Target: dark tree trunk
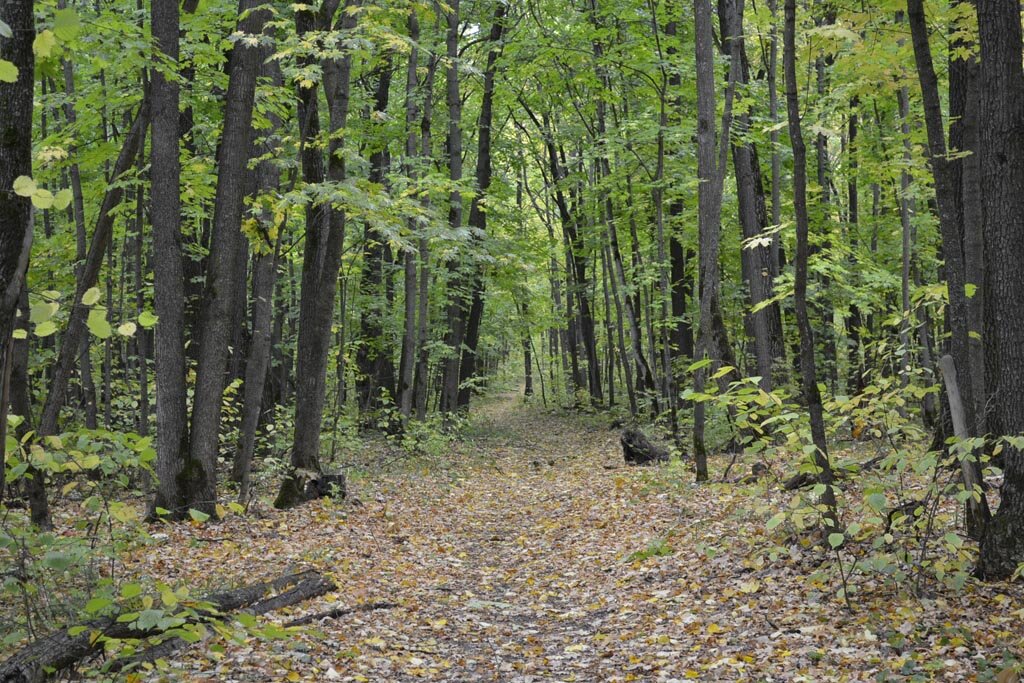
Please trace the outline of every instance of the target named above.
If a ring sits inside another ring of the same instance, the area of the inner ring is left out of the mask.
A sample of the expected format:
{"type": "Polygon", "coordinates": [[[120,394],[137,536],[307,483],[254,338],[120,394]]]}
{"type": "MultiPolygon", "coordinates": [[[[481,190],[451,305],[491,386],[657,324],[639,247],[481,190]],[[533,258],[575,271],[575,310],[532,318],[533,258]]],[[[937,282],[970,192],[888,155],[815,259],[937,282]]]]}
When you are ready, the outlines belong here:
{"type": "MultiPolygon", "coordinates": [[[[446,96],[448,111],[447,153],[450,179],[452,187],[449,197],[448,222],[453,231],[462,227],[463,206],[462,195],[458,188],[462,178],[462,131],[461,124],[462,106],[459,77],[459,0],[450,0],[446,18],[446,55],[448,62],[446,73],[446,96]]],[[[441,385],[440,408],[445,414],[457,411],[461,355],[466,333],[466,318],[469,304],[454,263],[449,267],[453,272],[449,282],[448,328],[445,341],[447,356],[444,361],[441,385]]]]}
{"type": "MultiPolygon", "coordinates": [[[[951,330],[951,354],[953,365],[962,378],[958,385],[963,408],[967,434],[972,437],[978,435],[971,375],[969,336],[970,318],[966,293],[965,266],[957,214],[957,196],[961,192],[954,163],[948,159],[938,83],[932,60],[922,0],[908,0],[908,14],[918,74],[922,91],[928,140],[929,158],[935,185],[944,260],[944,270],[949,292],[949,310],[947,321],[951,330]]],[[[974,537],[981,537],[989,520],[989,508],[981,491],[983,506],[979,508],[968,506],[968,529],[974,537]]],[[[971,480],[982,481],[980,463],[964,464],[972,470],[971,480]]]]}
{"type": "MultiPolygon", "coordinates": [[[[393,404],[395,397],[395,372],[390,341],[385,336],[384,324],[388,306],[388,297],[385,290],[385,271],[390,265],[386,256],[386,238],[367,221],[365,227],[363,245],[363,264],[360,286],[363,302],[360,313],[360,341],[356,355],[357,377],[356,385],[361,415],[371,417],[383,408],[393,404]]],[[[380,69],[373,107],[375,112],[387,113],[393,66],[388,58],[380,69]]],[[[386,147],[374,150],[370,156],[369,182],[383,186],[391,158],[386,147]]]]}
{"type": "MultiPolygon", "coordinates": [[[[417,338],[416,316],[417,312],[417,279],[416,252],[410,248],[401,253],[404,266],[404,315],[402,344],[400,358],[397,403],[404,423],[412,416],[414,397],[414,378],[417,338]]],[[[405,120],[406,132],[404,165],[406,174],[411,184],[415,184],[417,177],[418,136],[419,130],[418,112],[419,26],[416,12],[412,11],[409,16],[408,25],[411,48],[408,59],[405,98],[405,120]]],[[[407,220],[410,241],[419,232],[417,219],[413,216],[407,220]]]]}
{"type": "MultiPolygon", "coordinates": [[[[1024,74],[1021,62],[1022,35],[1018,2],[1014,0],[987,0],[978,4],[978,19],[981,54],[981,104],[979,122],[981,134],[981,181],[985,190],[983,202],[984,232],[989,271],[986,294],[993,307],[995,335],[987,340],[995,352],[998,371],[996,413],[1005,434],[1016,436],[1024,432],[1024,299],[1024,183],[1024,101],[1024,74]]],[[[987,579],[1007,579],[1024,559],[1024,451],[1006,443],[1004,453],[1004,482],[1001,489],[1002,502],[991,522],[981,543],[978,574],[987,579]]]]}
{"type": "Polygon", "coordinates": [[[795,47],[796,0],[785,0],[784,55],[785,88],[789,130],[793,151],[794,162],[793,174],[794,208],[797,236],[795,266],[795,310],[800,340],[800,365],[804,398],[809,410],[813,444],[815,448],[814,462],[819,469],[818,481],[826,487],[819,498],[824,510],[826,532],[839,532],[832,469],[828,454],[822,403],[818,388],[813,336],[808,314],[806,294],[807,288],[809,245],[809,225],[806,194],[806,149],[802,134],[797,91],[795,47]]]}
{"type": "MultiPolygon", "coordinates": [[[[179,87],[176,80],[165,77],[161,69],[152,69],[151,93],[153,115],[150,181],[150,217],[153,234],[153,249],[158,258],[153,259],[154,283],[154,308],[159,321],[156,327],[154,347],[156,389],[157,459],[155,470],[158,481],[151,514],[159,507],[180,514],[188,507],[187,480],[182,475],[190,466],[186,401],[185,304],[184,258],[182,254],[179,141],[179,87]]],[[[152,5],[151,18],[153,38],[163,57],[176,68],[179,56],[179,10],[176,2],[159,2],[152,5]]]]}
{"type": "MultiPolygon", "coordinates": [[[[321,204],[307,207],[305,249],[303,259],[302,285],[297,346],[295,428],[290,462],[295,471],[284,479],[275,503],[277,508],[289,508],[306,500],[303,477],[296,470],[320,473],[319,453],[321,426],[326,390],[326,373],[332,321],[346,224],[344,212],[321,204]]],[[[303,143],[302,164],[304,180],[311,185],[324,181],[323,155],[317,146],[309,144],[319,138],[320,130],[316,87],[299,90],[299,116],[303,143]]],[[[349,105],[351,57],[347,53],[339,59],[326,61],[323,66],[331,129],[337,133],[346,127],[349,105]]],[[[332,134],[328,178],[337,183],[345,181],[346,169],[342,152],[344,140],[332,134]]],[[[350,31],[355,26],[356,14],[346,11],[359,0],[350,0],[345,3],[337,30],[350,31]]],[[[315,21],[312,12],[296,12],[296,22],[300,35],[315,29],[315,21]]],[[[321,9],[324,27],[328,26],[339,2],[331,0],[321,9]]]]}
{"type": "MultiPolygon", "coordinates": [[[[16,312],[23,287],[33,236],[33,211],[30,199],[11,192],[15,179],[21,176],[32,176],[32,142],[35,63],[32,45],[35,37],[34,4],[32,0],[6,0],[2,5],[2,18],[12,31],[12,38],[0,38],[0,58],[12,63],[18,72],[15,82],[0,81],[0,377],[11,378],[11,364],[15,355],[10,351],[16,312]]],[[[50,526],[50,518],[42,473],[32,468],[28,473],[27,485],[30,493],[32,522],[41,527],[50,526]]],[[[0,408],[0,416],[6,425],[7,407],[6,400],[0,408]]],[[[0,465],[0,478],[5,475],[0,465]]]]}
{"type": "MultiPolygon", "coordinates": [[[[950,351],[963,377],[962,392],[968,413],[969,430],[973,434],[983,434],[986,430],[986,403],[987,399],[983,334],[985,325],[984,252],[981,205],[984,192],[980,182],[980,158],[978,122],[979,92],[979,67],[976,57],[962,58],[951,56],[949,63],[949,149],[959,154],[947,161],[953,214],[957,233],[943,232],[943,251],[948,269],[950,249],[946,242],[955,237],[957,248],[952,258],[962,251],[961,261],[965,286],[973,288],[973,295],[966,298],[966,330],[977,333],[967,337],[967,365],[952,343],[950,351]]],[[[959,38],[953,47],[961,49],[968,47],[959,38]]],[[[936,193],[940,182],[936,176],[936,193]]],[[[940,217],[944,207],[939,203],[940,217]]],[[[950,293],[955,290],[950,280],[950,293]]],[[[971,1],[971,12],[976,12],[971,1]]]]}
{"type": "MultiPolygon", "coordinates": [[[[253,135],[252,120],[256,82],[263,51],[241,40],[236,42],[229,59],[229,77],[222,135],[217,159],[218,173],[210,251],[200,321],[200,349],[191,421],[190,462],[182,474],[188,482],[187,496],[191,507],[212,514],[216,505],[217,466],[223,391],[227,366],[232,304],[237,300],[238,279],[236,275],[237,253],[243,236],[240,229],[245,196],[247,169],[253,135]]],[[[251,11],[260,4],[259,0],[239,0],[239,14],[248,13],[239,23],[239,32],[259,37],[269,16],[268,10],[251,11]]]]}
{"type": "MultiPolygon", "coordinates": [[[[783,357],[781,309],[778,303],[761,305],[774,297],[774,278],[777,273],[770,244],[743,245],[741,255],[751,311],[747,313],[747,324],[753,343],[757,373],[761,378],[761,387],[766,391],[772,390],[775,359],[783,357]]],[[[732,145],[732,155],[736,178],[739,219],[744,240],[755,239],[769,226],[765,198],[757,150],[751,141],[732,145]]],[[[744,42],[742,5],[734,0],[718,0],[718,13],[722,34],[730,38],[722,47],[738,54],[739,64],[735,65],[737,86],[742,87],[749,82],[749,71],[744,42]]],[[[746,135],[751,125],[751,115],[748,110],[737,115],[734,125],[740,135],[746,135]]]]}
{"type": "MultiPolygon", "coordinates": [[[[232,480],[240,484],[239,498],[243,503],[249,499],[251,463],[254,451],[255,436],[263,404],[264,389],[270,363],[273,316],[272,304],[274,296],[281,239],[279,225],[277,238],[271,241],[270,234],[275,227],[273,212],[264,205],[256,216],[262,240],[256,247],[253,269],[251,329],[251,340],[245,365],[243,405],[238,446],[233,463],[232,480]]],[[[280,175],[274,162],[268,159],[260,162],[256,169],[258,194],[267,194],[279,187],[280,175]]],[[[275,117],[271,117],[273,128],[260,151],[261,156],[271,154],[276,140],[274,134],[283,123],[275,117]]],[[[276,85],[283,85],[283,79],[276,64],[270,65],[264,64],[263,71],[270,73],[276,85]]]]}

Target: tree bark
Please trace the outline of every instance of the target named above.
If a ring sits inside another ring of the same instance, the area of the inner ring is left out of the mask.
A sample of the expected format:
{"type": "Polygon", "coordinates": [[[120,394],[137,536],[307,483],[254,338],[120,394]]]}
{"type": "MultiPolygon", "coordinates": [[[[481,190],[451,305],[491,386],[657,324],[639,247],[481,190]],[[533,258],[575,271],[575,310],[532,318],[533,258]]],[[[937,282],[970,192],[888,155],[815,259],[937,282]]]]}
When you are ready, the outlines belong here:
{"type": "MultiPolygon", "coordinates": [[[[502,50],[501,43],[505,25],[505,17],[508,5],[500,1],[495,7],[491,28],[488,38],[489,49],[483,79],[483,89],[480,114],[478,121],[478,142],[476,176],[476,192],[471,203],[468,224],[472,232],[472,242],[477,250],[482,248],[482,239],[487,229],[487,214],[484,207],[491,184],[492,172],[492,135],[496,64],[502,50]]],[[[468,409],[472,388],[469,384],[476,374],[477,354],[484,304],[484,275],[481,264],[474,259],[470,259],[471,271],[469,278],[471,293],[471,305],[466,324],[465,348],[460,362],[458,405],[459,410],[468,409]]]]}
{"type": "Polygon", "coordinates": [[[828,454],[822,403],[818,388],[813,335],[808,315],[806,294],[807,288],[809,245],[809,225],[806,194],[806,149],[802,133],[797,90],[795,33],[796,15],[795,0],[784,0],[784,59],[785,93],[787,103],[788,125],[794,157],[793,179],[794,205],[797,239],[796,243],[794,304],[800,341],[802,389],[809,413],[813,444],[815,448],[814,460],[819,470],[818,481],[826,486],[819,499],[824,508],[825,532],[838,532],[834,478],[828,454]]]}
{"type": "MultiPolygon", "coordinates": [[[[179,130],[179,84],[174,78],[168,78],[161,68],[153,68],[151,91],[153,116],[150,181],[150,217],[153,234],[153,250],[159,257],[153,259],[155,313],[158,318],[154,341],[156,392],[155,398],[157,458],[155,469],[158,482],[150,516],[159,508],[182,513],[187,507],[186,480],[181,477],[190,461],[186,402],[185,309],[184,257],[182,253],[179,130]]],[[[179,11],[177,2],[160,2],[152,4],[151,19],[153,38],[163,58],[177,69],[179,58],[179,11]]]]}
{"type": "MultiPolygon", "coordinates": [[[[21,176],[32,176],[32,144],[35,60],[32,46],[35,36],[34,4],[32,0],[5,0],[2,17],[13,33],[12,38],[0,38],[0,58],[12,63],[18,71],[15,83],[0,80],[0,377],[9,377],[14,356],[10,349],[14,341],[12,337],[19,300],[24,284],[33,237],[33,208],[29,198],[18,196],[12,191],[15,179],[21,176]]],[[[33,468],[29,471],[28,486],[33,492],[31,514],[33,523],[43,527],[49,526],[49,515],[42,473],[33,468]]],[[[7,407],[5,403],[0,413],[6,420],[7,407]]],[[[6,471],[0,466],[0,479],[6,471]]]]}
{"type": "MultiPolygon", "coordinates": [[[[302,287],[297,348],[295,426],[290,463],[294,471],[283,480],[274,507],[289,508],[305,501],[303,478],[296,471],[300,469],[318,473],[322,470],[319,461],[320,435],[326,389],[326,371],[338,277],[345,234],[346,217],[343,210],[321,204],[308,206],[306,214],[306,242],[303,258],[302,287]]],[[[334,183],[345,182],[346,170],[343,154],[344,139],[340,135],[347,125],[349,107],[351,55],[346,53],[338,59],[324,62],[324,85],[329,108],[331,135],[328,177],[334,183]]],[[[299,90],[299,115],[303,142],[302,165],[304,181],[310,184],[322,183],[324,179],[323,154],[314,143],[320,135],[316,87],[299,90]]],[[[358,0],[346,0],[335,29],[347,32],[355,28],[357,15],[347,10],[358,4],[358,0]]],[[[300,35],[315,29],[315,18],[309,10],[295,13],[300,35]]],[[[339,2],[331,0],[321,9],[324,26],[329,26],[339,2]]]]}
{"type": "MultiPolygon", "coordinates": [[[[252,120],[256,82],[263,50],[240,39],[235,45],[229,59],[229,77],[222,135],[217,159],[218,173],[210,251],[200,319],[200,350],[191,421],[190,458],[181,475],[188,481],[186,495],[191,507],[213,515],[217,497],[217,466],[223,393],[227,364],[232,304],[237,300],[238,279],[236,275],[237,253],[243,236],[240,229],[245,196],[247,169],[253,135],[252,120]]],[[[246,35],[259,36],[270,15],[266,10],[253,10],[260,4],[259,0],[239,0],[238,14],[248,13],[239,23],[238,30],[246,35]]]]}
{"type": "MultiPolygon", "coordinates": [[[[1019,143],[1024,137],[1024,74],[1021,62],[1022,35],[1018,2],[1014,0],[988,0],[978,3],[978,20],[981,55],[981,104],[979,122],[981,134],[981,181],[984,188],[983,211],[985,243],[989,269],[986,286],[993,313],[994,336],[987,340],[995,354],[998,382],[996,390],[996,413],[1005,435],[1018,436],[1024,432],[1024,327],[1024,206],[1024,148],[1019,143]]],[[[1024,451],[1007,442],[1004,451],[1004,482],[1001,489],[1001,504],[987,529],[981,544],[977,573],[985,579],[1007,579],[1024,559],[1024,451]]]]}

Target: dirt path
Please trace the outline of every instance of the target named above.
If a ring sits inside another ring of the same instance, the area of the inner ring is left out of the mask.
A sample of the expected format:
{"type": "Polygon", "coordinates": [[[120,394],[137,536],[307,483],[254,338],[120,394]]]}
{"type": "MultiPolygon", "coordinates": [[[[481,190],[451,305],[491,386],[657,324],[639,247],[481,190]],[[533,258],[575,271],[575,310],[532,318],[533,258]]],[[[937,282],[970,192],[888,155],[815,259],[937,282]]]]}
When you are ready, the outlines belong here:
{"type": "Polygon", "coordinates": [[[333,575],[340,589],[324,601],[303,606],[304,612],[390,600],[398,606],[327,621],[285,639],[229,646],[222,655],[196,647],[179,663],[193,680],[505,681],[878,680],[880,672],[896,672],[893,681],[922,668],[913,658],[949,660],[923,679],[966,680],[978,666],[973,658],[995,649],[994,641],[939,645],[945,611],[971,608],[950,598],[928,607],[879,593],[880,614],[843,612],[828,576],[808,581],[816,559],[798,547],[777,549],[785,558],[771,563],[763,525],[770,506],[724,487],[694,487],[682,470],[604,469],[620,462],[617,436],[598,421],[549,415],[506,395],[486,402],[464,441],[446,459],[449,469],[405,472],[356,482],[362,506],[326,507],[318,503],[287,513],[267,511],[264,517],[229,520],[213,530],[176,527],[159,571],[180,581],[208,573],[229,577],[272,575],[288,567],[312,565],[333,575]],[[233,536],[237,541],[187,543],[189,535],[233,536]]]}

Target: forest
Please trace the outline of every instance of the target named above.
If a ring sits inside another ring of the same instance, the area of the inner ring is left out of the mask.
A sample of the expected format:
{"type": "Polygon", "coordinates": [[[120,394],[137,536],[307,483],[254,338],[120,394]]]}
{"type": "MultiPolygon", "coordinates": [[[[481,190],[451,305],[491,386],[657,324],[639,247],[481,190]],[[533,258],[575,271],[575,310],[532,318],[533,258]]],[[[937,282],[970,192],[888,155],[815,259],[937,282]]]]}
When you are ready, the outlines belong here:
{"type": "Polygon", "coordinates": [[[0,683],[57,680],[416,681],[1020,681],[1024,672],[1024,46],[1019,1],[981,0],[0,0],[0,443],[0,683]]]}

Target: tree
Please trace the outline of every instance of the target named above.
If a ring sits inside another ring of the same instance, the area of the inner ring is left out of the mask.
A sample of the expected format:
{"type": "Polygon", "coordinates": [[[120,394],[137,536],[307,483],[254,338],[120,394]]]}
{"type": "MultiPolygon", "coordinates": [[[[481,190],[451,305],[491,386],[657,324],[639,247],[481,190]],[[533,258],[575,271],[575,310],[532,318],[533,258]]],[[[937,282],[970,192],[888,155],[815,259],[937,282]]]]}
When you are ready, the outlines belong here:
{"type": "MultiPolygon", "coordinates": [[[[185,318],[185,289],[181,226],[179,131],[179,87],[174,75],[165,73],[166,64],[152,70],[151,97],[152,121],[150,213],[154,252],[163,256],[154,260],[154,307],[158,321],[155,334],[156,417],[158,426],[156,471],[158,486],[150,514],[161,508],[180,516],[187,511],[189,482],[187,472],[196,469],[190,462],[186,401],[185,318]]],[[[154,43],[173,69],[179,60],[179,10],[177,1],[152,3],[151,26],[154,43]]]]}
{"type": "MultiPolygon", "coordinates": [[[[294,471],[283,480],[274,507],[289,508],[305,500],[304,475],[297,471],[319,472],[321,468],[319,458],[320,436],[326,390],[327,359],[331,337],[331,326],[344,238],[346,219],[344,211],[329,203],[311,202],[306,209],[306,227],[297,349],[295,425],[290,461],[294,471]]],[[[346,52],[339,57],[325,60],[323,64],[324,84],[327,96],[331,133],[327,178],[333,183],[343,183],[346,177],[342,131],[346,129],[349,106],[351,55],[346,52]]],[[[316,84],[305,87],[300,83],[298,114],[302,141],[302,169],[304,181],[310,185],[322,183],[325,177],[322,151],[314,144],[320,136],[319,111],[316,84]]],[[[356,0],[346,2],[338,21],[334,17],[339,2],[331,0],[320,9],[320,25],[344,32],[354,29],[358,15],[350,9],[358,6],[356,0]]],[[[306,8],[296,12],[296,27],[300,35],[315,30],[317,17],[306,8]]]]}
{"type": "MultiPolygon", "coordinates": [[[[32,149],[34,77],[35,60],[32,45],[35,35],[34,3],[30,0],[5,3],[2,19],[10,29],[11,36],[0,38],[0,67],[7,71],[14,70],[13,79],[6,76],[0,79],[0,374],[4,386],[9,386],[12,361],[12,336],[19,296],[23,288],[33,237],[33,211],[30,197],[14,188],[19,177],[32,177],[32,149]]],[[[30,482],[33,523],[43,526],[50,524],[42,473],[36,470],[30,473],[30,482]]],[[[7,400],[0,407],[0,419],[6,434],[7,400]]],[[[0,484],[0,500],[3,489],[0,484]]]]}
{"type": "MultiPolygon", "coordinates": [[[[1014,142],[1024,137],[1024,73],[1021,62],[1022,35],[1018,5],[1010,0],[992,0],[978,3],[978,23],[980,50],[981,101],[979,127],[981,131],[981,181],[985,191],[982,206],[987,265],[986,293],[993,315],[993,336],[987,338],[989,353],[994,353],[998,369],[996,393],[998,418],[1007,436],[1018,437],[1024,431],[1024,315],[1024,239],[1024,148],[1014,142]]],[[[989,580],[1010,578],[1024,559],[1024,450],[1011,441],[1006,445],[1002,501],[981,542],[978,573],[989,580]]]]}
{"type": "Polygon", "coordinates": [[[819,498],[824,508],[825,531],[831,533],[839,532],[834,485],[834,477],[829,459],[822,401],[818,387],[813,335],[807,309],[807,288],[809,245],[809,224],[806,193],[806,149],[802,134],[796,75],[796,13],[795,0],[784,0],[784,70],[788,125],[793,153],[793,203],[796,225],[796,239],[794,305],[800,342],[800,364],[803,398],[809,413],[815,463],[818,469],[818,481],[825,486],[819,498]]]}

